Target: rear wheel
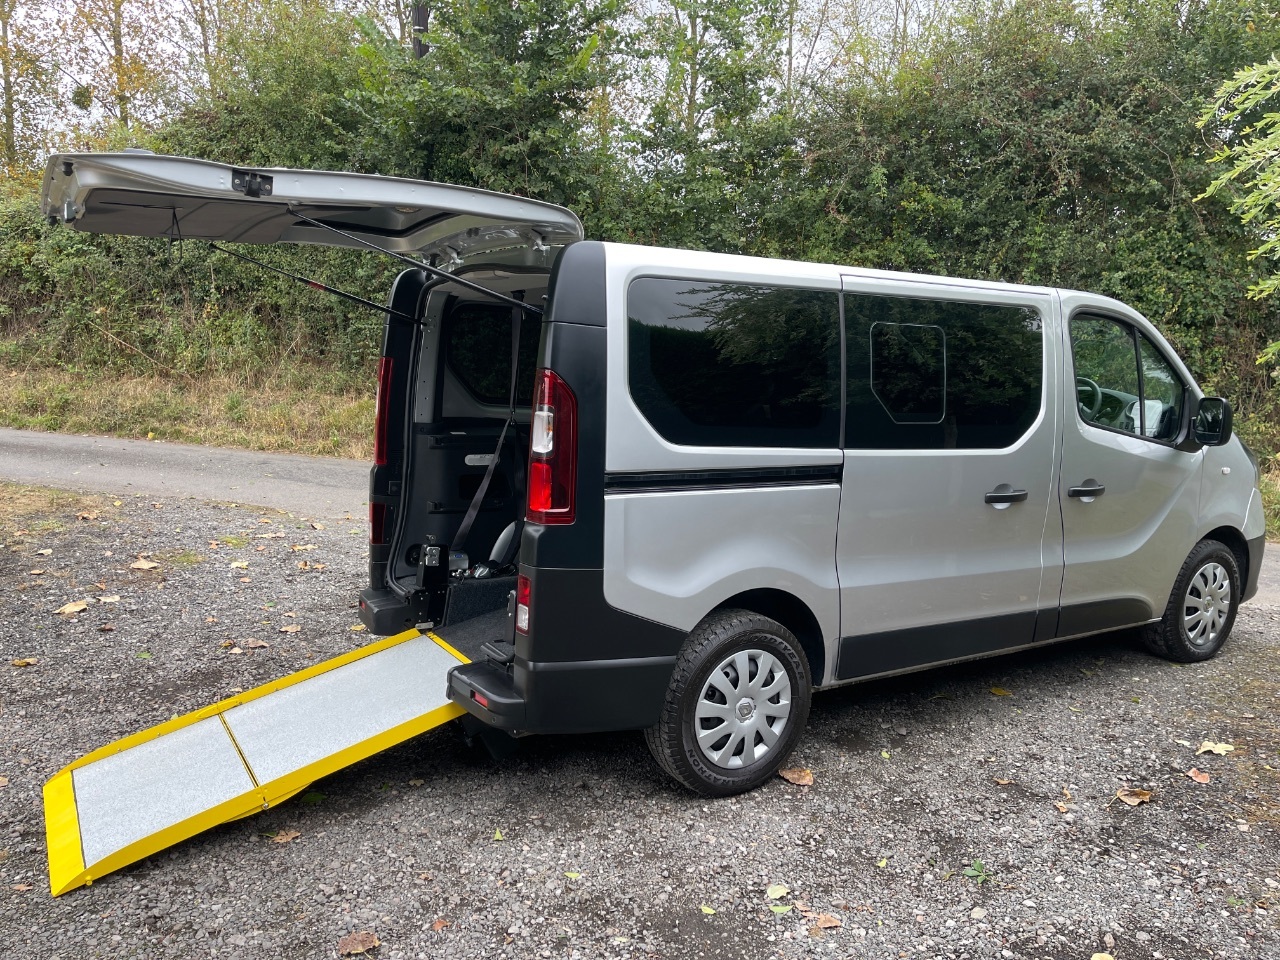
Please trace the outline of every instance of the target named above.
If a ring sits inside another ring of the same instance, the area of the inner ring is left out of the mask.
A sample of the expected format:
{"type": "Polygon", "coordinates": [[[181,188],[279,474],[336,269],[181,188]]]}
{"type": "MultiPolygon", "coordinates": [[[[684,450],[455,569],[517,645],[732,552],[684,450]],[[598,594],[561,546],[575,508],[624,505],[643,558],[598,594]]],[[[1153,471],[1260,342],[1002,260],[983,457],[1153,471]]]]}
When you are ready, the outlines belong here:
{"type": "Polygon", "coordinates": [[[1159,655],[1178,662],[1196,662],[1209,659],[1216,655],[1225,643],[1233,626],[1240,595],[1241,583],[1238,564],[1234,553],[1221,542],[1205,539],[1199,543],[1183,564],[1162,619],[1146,629],[1144,638],[1149,649],[1159,655]]]}
{"type": "Polygon", "coordinates": [[[762,784],[776,773],[800,737],[810,709],[811,685],[808,663],[797,639],[786,628],[765,616],[742,610],[718,611],[696,627],[681,649],[659,722],[645,732],[648,747],[661,767],[681,783],[704,796],[723,796],[744,792],[762,784]]]}

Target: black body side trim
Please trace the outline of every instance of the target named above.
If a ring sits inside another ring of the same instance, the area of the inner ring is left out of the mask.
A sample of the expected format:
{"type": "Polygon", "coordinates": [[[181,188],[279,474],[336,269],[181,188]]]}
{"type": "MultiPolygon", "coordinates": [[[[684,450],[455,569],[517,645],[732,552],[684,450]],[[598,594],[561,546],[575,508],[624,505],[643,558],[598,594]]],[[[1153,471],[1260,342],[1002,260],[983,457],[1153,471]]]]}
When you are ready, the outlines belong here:
{"type": "Polygon", "coordinates": [[[1115,598],[1061,607],[1056,635],[1062,638],[1078,636],[1138,625],[1151,621],[1155,615],[1147,602],[1137,598],[1115,598]]]}
{"type": "Polygon", "coordinates": [[[992,653],[1005,649],[1031,644],[1035,637],[1037,613],[1028,611],[955,623],[940,624],[864,635],[843,637],[840,642],[835,679],[839,681],[873,676],[992,653]]]}
{"type": "Polygon", "coordinates": [[[658,492],[697,489],[727,489],[766,486],[814,485],[840,482],[844,465],[838,463],[829,465],[675,471],[651,471],[605,474],[604,492],[658,492]]]}
{"type": "Polygon", "coordinates": [[[545,320],[602,327],[607,326],[605,251],[603,244],[597,241],[579,241],[565,247],[558,256],[549,279],[545,320]]]}
{"type": "Polygon", "coordinates": [[[1242,593],[1242,602],[1249,600],[1257,594],[1258,590],[1260,573],[1266,542],[1265,534],[1259,537],[1246,542],[1248,553],[1248,567],[1245,582],[1242,593]]]}

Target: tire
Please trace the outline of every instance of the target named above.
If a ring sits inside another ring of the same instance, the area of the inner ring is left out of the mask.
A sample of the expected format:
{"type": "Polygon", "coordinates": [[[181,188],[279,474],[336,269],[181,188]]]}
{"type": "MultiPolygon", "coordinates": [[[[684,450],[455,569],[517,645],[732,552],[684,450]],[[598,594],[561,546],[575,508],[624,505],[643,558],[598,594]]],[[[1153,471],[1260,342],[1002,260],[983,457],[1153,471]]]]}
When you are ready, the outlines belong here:
{"type": "Polygon", "coordinates": [[[1173,661],[1187,663],[1205,661],[1215,656],[1225,644],[1234,623],[1241,593],[1241,579],[1236,555],[1223,544],[1214,540],[1204,540],[1197,544],[1181,568],[1162,619],[1144,630],[1144,639],[1149,651],[1173,661]]]}
{"type": "Polygon", "coordinates": [[[697,626],[681,648],[658,723],[645,731],[647,744],[659,766],[686,787],[705,796],[727,796],[755,789],[775,775],[801,736],[809,713],[812,687],[807,657],[793,634],[774,620],[746,610],[725,610],[714,613],[697,626]]]}

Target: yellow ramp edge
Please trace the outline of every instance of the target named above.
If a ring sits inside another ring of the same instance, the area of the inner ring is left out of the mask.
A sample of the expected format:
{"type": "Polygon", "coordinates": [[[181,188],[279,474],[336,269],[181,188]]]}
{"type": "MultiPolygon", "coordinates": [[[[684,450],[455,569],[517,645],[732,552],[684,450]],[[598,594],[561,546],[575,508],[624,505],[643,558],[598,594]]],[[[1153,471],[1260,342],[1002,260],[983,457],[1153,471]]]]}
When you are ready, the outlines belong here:
{"type": "MultiPolygon", "coordinates": [[[[232,711],[286,690],[296,709],[300,694],[305,701],[307,691],[290,689],[424,636],[414,629],[374,643],[109,744],[73,762],[50,779],[43,787],[51,895],[58,896],[218,825],[256,813],[284,801],[317,780],[461,716],[463,708],[447,700],[441,682],[435,707],[315,760],[282,772],[279,758],[264,757],[263,764],[278,774],[264,782],[254,772],[255,753],[244,745],[246,737],[236,738],[227,717],[232,711]],[[191,727],[218,716],[253,786],[225,800],[117,848],[86,865],[85,858],[86,841],[75,786],[76,772],[102,761],[113,761],[126,751],[149,744],[165,736],[191,727]]],[[[432,632],[424,635],[447,654],[453,664],[469,660],[432,632]]],[[[257,704],[269,710],[271,704],[257,704]]]]}

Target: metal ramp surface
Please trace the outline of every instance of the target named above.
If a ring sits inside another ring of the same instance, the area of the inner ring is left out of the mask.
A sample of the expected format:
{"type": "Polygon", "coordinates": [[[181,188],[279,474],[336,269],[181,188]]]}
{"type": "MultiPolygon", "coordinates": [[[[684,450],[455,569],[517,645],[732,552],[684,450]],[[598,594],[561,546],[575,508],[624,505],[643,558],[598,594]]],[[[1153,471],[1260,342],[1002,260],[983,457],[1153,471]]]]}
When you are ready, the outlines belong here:
{"type": "Polygon", "coordinates": [[[413,630],[385,639],[103,747],[69,765],[45,783],[44,796],[51,892],[56,897],[214,826],[267,809],[327,775],[457,717],[464,711],[446,697],[447,672],[468,659],[435,635],[413,630]]]}

